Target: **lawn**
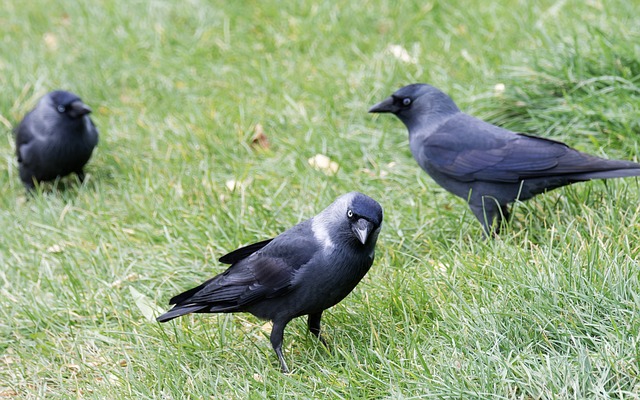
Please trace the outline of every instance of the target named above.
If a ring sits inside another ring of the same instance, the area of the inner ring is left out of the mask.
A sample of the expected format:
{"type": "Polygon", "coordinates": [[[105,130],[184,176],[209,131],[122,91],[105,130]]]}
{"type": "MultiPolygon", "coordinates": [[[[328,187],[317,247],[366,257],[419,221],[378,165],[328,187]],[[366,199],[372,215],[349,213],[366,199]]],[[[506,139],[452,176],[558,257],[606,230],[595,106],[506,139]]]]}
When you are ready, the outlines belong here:
{"type": "Polygon", "coordinates": [[[410,155],[405,127],[393,116],[367,114],[368,108],[405,84],[426,81],[449,93],[464,111],[510,129],[561,140],[581,150],[605,157],[640,160],[640,19],[635,1],[386,1],[279,2],[273,1],[123,1],[83,2],[7,0],[0,11],[0,159],[0,225],[0,398],[192,399],[257,398],[423,398],[533,399],[640,398],[640,183],[636,178],[581,183],[515,205],[513,221],[498,240],[481,241],[481,228],[463,201],[444,191],[422,172],[410,155]],[[226,269],[216,259],[235,248],[273,236],[320,211],[342,193],[361,190],[381,203],[386,213],[373,268],[350,296],[325,313],[323,321],[329,352],[307,331],[305,317],[292,321],[285,332],[284,352],[292,374],[282,375],[268,339],[270,325],[247,314],[187,316],[161,325],[153,317],[167,308],[169,298],[226,269]],[[18,177],[12,130],[43,93],[60,88],[76,92],[94,110],[92,117],[102,134],[82,185],[72,176],[42,187],[38,195],[28,199],[18,177]],[[314,169],[307,161],[319,153],[338,164],[337,172],[314,169]],[[266,134],[268,145],[252,144],[256,131],[266,134]]]}

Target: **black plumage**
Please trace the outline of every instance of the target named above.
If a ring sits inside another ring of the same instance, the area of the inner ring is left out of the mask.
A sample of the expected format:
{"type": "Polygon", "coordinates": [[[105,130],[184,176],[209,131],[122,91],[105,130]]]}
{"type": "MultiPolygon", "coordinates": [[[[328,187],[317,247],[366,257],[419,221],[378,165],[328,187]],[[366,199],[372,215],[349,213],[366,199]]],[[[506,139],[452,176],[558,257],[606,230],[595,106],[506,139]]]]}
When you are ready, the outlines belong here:
{"type": "Polygon", "coordinates": [[[175,307],[159,317],[157,321],[164,322],[189,313],[213,313],[248,312],[260,318],[274,321],[270,339],[284,372],[288,371],[281,349],[284,329],[290,320],[308,314],[308,329],[323,342],[320,332],[320,322],[323,311],[339,302],[351,292],[371,267],[374,259],[374,252],[383,217],[382,207],[370,197],[354,191],[340,197],[318,215],[300,223],[274,238],[238,249],[220,258],[220,262],[232,264],[227,270],[196,287],[174,297],[169,301],[175,307]]]}
{"type": "Polygon", "coordinates": [[[560,142],[535,136],[511,132],[461,112],[450,97],[433,86],[422,84],[412,84],[400,89],[390,97],[372,107],[368,112],[377,113],[393,113],[405,124],[409,132],[410,149],[418,164],[443,188],[467,201],[473,213],[483,226],[485,233],[490,235],[494,223],[494,233],[498,232],[503,218],[508,218],[508,204],[517,200],[523,201],[543,192],[574,183],[588,180],[634,176],[640,175],[640,164],[631,161],[609,160],[579,152],[560,142]]]}
{"type": "Polygon", "coordinates": [[[53,91],[42,97],[34,109],[27,114],[16,129],[16,152],[21,180],[27,190],[33,189],[36,182],[50,181],[75,172],[81,181],[85,178],[83,168],[90,158],[94,148],[98,142],[98,131],[88,115],[92,110],[76,95],[66,91],[53,91]]]}

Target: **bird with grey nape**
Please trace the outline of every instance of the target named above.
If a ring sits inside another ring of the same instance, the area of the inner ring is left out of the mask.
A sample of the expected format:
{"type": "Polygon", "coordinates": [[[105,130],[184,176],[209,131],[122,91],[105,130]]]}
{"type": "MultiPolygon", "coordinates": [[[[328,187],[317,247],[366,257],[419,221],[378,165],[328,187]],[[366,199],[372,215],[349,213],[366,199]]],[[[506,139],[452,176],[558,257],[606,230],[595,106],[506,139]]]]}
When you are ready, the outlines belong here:
{"type": "Polygon", "coordinates": [[[98,131],[88,115],[92,111],[78,96],[70,92],[57,90],[49,93],[41,98],[35,108],[26,115],[16,129],[16,152],[19,168],[19,174],[22,182],[28,191],[34,189],[36,182],[51,181],[72,173],[76,173],[81,182],[84,178],[83,168],[90,158],[94,148],[98,142],[98,131]]]}
{"type": "Polygon", "coordinates": [[[630,161],[605,159],[580,152],[561,142],[506,130],[461,112],[450,97],[435,87],[425,84],[411,84],[400,89],[370,109],[370,113],[394,113],[408,128],[411,152],[418,163],[441,187],[467,201],[472,212],[482,225],[486,235],[498,234],[502,220],[509,220],[508,204],[518,200],[523,201],[544,192],[577,182],[599,179],[640,176],[640,164],[630,161]]]}
{"type": "Polygon", "coordinates": [[[383,217],[383,209],[374,199],[357,192],[352,192],[341,196],[319,214],[296,225],[272,239],[265,240],[236,250],[220,258],[220,262],[231,265],[227,270],[196,287],[174,297],[169,301],[174,307],[156,319],[161,323],[183,315],[193,313],[219,313],[248,312],[259,318],[273,321],[270,341],[284,373],[289,371],[282,352],[284,328],[294,318],[308,314],[308,330],[326,345],[320,333],[320,324],[323,311],[338,303],[350,293],[370,269],[374,259],[374,252],[383,217]]]}

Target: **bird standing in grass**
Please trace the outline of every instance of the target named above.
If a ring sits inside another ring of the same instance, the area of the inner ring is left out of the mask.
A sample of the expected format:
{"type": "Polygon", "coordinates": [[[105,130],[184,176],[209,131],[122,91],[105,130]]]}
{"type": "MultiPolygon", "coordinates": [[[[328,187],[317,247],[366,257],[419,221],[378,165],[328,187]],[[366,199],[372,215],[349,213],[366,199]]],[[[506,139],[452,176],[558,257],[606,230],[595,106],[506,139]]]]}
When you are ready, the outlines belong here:
{"type": "Polygon", "coordinates": [[[289,372],[282,353],[282,343],[285,326],[294,318],[308,314],[308,329],[321,341],[326,344],[320,333],[320,323],[323,311],[338,303],[350,293],[365,275],[373,263],[375,247],[383,218],[383,210],[377,202],[364,194],[351,192],[336,199],[330,206],[314,217],[298,224],[274,238],[253,244],[236,250],[220,258],[220,262],[232,265],[227,270],[196,287],[172,298],[169,302],[175,307],[156,319],[162,323],[189,313],[215,313],[248,312],[260,318],[273,321],[270,341],[277,355],[283,372],[289,372]]]}
{"type": "Polygon", "coordinates": [[[398,90],[388,98],[372,107],[370,113],[393,113],[405,124],[409,132],[410,149],[418,164],[443,188],[467,201],[473,213],[483,226],[486,235],[499,232],[502,220],[509,220],[508,204],[517,200],[526,200],[540,193],[577,182],[600,179],[635,176],[640,176],[640,164],[629,161],[604,159],[577,151],[560,142],[530,135],[511,132],[461,112],[450,97],[435,87],[425,84],[412,84],[398,90]]]}
{"type": "Polygon", "coordinates": [[[42,97],[34,109],[27,114],[16,129],[16,149],[20,178],[27,190],[32,190],[37,182],[50,181],[67,175],[71,173],[76,173],[81,182],[84,178],[83,168],[90,158],[94,148],[98,142],[98,131],[88,115],[92,110],[76,95],[66,91],[53,91],[42,97]]]}

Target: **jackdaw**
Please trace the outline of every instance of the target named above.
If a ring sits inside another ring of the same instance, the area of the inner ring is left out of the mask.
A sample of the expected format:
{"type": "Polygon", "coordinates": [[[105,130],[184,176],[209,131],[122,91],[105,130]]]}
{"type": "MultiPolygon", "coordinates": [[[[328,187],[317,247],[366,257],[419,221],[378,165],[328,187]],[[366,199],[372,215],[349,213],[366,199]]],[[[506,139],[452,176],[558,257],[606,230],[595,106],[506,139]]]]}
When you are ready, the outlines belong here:
{"type": "Polygon", "coordinates": [[[289,372],[282,353],[283,329],[294,318],[308,314],[308,330],[326,345],[320,333],[320,323],[323,311],[338,303],[350,293],[369,270],[373,262],[375,247],[383,218],[383,209],[374,199],[357,192],[351,192],[337,198],[330,206],[314,217],[298,224],[274,238],[266,240],[240,248],[220,258],[220,262],[232,265],[226,271],[208,280],[199,286],[173,297],[170,302],[174,307],[156,319],[161,323],[189,313],[217,313],[248,312],[259,318],[273,321],[270,341],[279,359],[281,370],[285,373],[289,372]]]}
{"type": "Polygon", "coordinates": [[[573,183],[595,179],[635,176],[640,175],[640,164],[629,161],[604,159],[580,152],[558,141],[510,131],[496,126],[461,112],[450,97],[435,87],[425,84],[411,84],[400,89],[386,99],[370,108],[370,113],[393,113],[405,124],[409,132],[410,149],[418,164],[443,188],[468,201],[470,209],[483,226],[486,235],[490,235],[494,220],[496,224],[494,233],[498,233],[503,219],[508,220],[508,204],[517,200],[526,200],[538,194],[573,183]]]}
{"type": "Polygon", "coordinates": [[[42,97],[34,109],[27,114],[16,129],[16,151],[20,177],[25,187],[29,191],[34,188],[35,182],[50,181],[67,175],[71,173],[76,173],[81,182],[84,178],[83,166],[87,163],[98,140],[98,131],[88,115],[92,111],[78,96],[70,92],[57,90],[49,93],[42,97]]]}

